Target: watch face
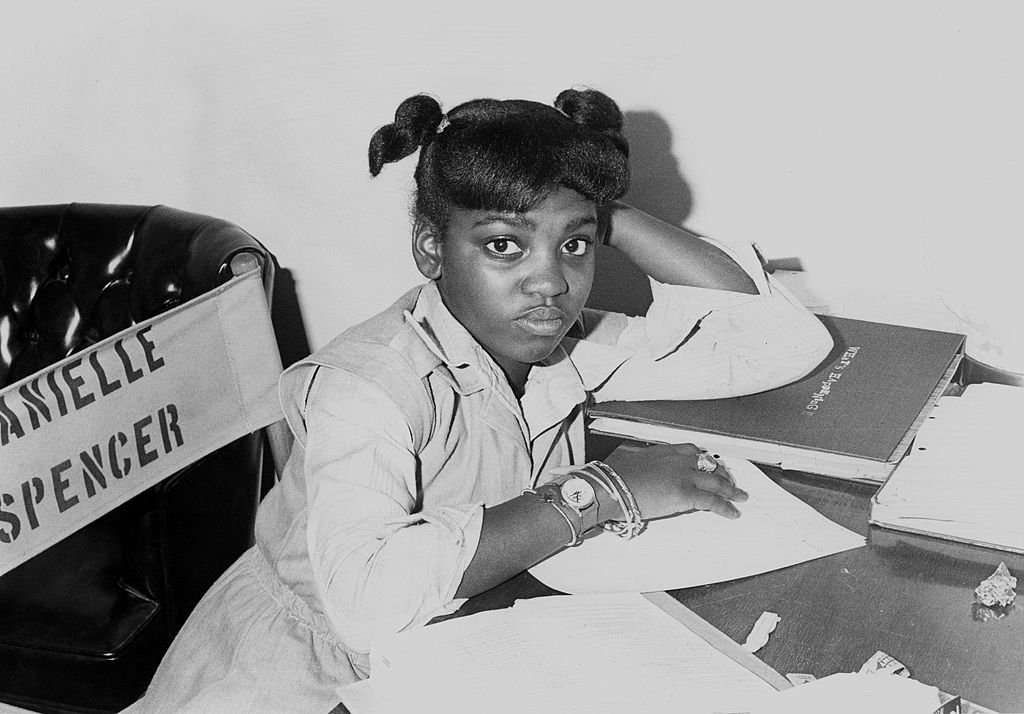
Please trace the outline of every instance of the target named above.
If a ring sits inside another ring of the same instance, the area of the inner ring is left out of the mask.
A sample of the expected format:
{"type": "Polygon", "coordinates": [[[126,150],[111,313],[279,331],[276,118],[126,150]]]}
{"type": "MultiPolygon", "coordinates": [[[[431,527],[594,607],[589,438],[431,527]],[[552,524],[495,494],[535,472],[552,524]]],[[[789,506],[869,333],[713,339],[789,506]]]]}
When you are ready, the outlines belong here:
{"type": "Polygon", "coordinates": [[[566,503],[579,510],[587,507],[593,503],[595,498],[595,494],[593,488],[589,482],[580,478],[572,478],[561,485],[561,494],[566,503]]]}

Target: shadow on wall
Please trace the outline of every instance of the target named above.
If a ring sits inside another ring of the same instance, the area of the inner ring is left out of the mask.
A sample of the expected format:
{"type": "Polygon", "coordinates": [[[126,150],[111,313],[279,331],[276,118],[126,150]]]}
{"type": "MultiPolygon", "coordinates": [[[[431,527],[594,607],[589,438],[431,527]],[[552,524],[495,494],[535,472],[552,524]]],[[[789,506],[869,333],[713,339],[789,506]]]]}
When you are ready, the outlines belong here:
{"type": "Polygon", "coordinates": [[[277,340],[282,362],[285,368],[309,355],[311,351],[308,336],[296,292],[296,284],[291,271],[281,267],[275,257],[275,276],[272,299],[271,319],[277,340]]]}
{"type": "MultiPolygon", "coordinates": [[[[626,135],[630,145],[631,187],[624,201],[672,225],[682,225],[691,212],[693,201],[692,193],[672,152],[672,136],[670,126],[655,112],[626,112],[625,117],[626,135]]],[[[592,308],[614,311],[632,315],[644,315],[651,302],[652,296],[647,276],[618,251],[606,248],[598,251],[594,286],[587,304],[592,308]]]]}

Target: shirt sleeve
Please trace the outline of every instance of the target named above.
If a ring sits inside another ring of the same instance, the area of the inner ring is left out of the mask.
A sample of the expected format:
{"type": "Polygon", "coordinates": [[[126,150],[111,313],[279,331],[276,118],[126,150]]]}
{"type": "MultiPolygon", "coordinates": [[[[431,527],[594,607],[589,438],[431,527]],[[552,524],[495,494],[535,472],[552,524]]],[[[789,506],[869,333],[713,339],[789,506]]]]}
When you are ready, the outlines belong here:
{"type": "Polygon", "coordinates": [[[593,311],[586,314],[587,337],[568,348],[595,400],[702,399],[723,398],[760,392],[795,381],[809,373],[828,356],[834,344],[826,328],[787,289],[762,270],[751,248],[727,250],[751,276],[758,290],[757,294],[683,286],[665,285],[652,280],[653,302],[645,317],[630,317],[593,311]]]}
{"type": "Polygon", "coordinates": [[[307,539],[315,580],[327,615],[339,638],[351,651],[367,653],[376,637],[424,623],[436,615],[455,610],[464,601],[453,598],[478,544],[482,520],[482,504],[454,505],[419,511],[421,499],[411,431],[398,406],[381,388],[349,373],[321,368],[309,392],[305,414],[306,431],[305,468],[309,509],[307,539]]]}

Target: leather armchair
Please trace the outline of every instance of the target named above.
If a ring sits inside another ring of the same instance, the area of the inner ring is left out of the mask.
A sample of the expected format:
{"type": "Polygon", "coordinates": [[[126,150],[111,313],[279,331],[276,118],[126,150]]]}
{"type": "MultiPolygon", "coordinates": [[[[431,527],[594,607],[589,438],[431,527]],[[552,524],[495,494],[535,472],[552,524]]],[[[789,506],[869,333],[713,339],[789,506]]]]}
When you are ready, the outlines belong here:
{"type": "MultiPolygon", "coordinates": [[[[143,693],[167,646],[207,588],[253,541],[253,526],[265,471],[262,432],[241,438],[184,469],[0,578],[0,701],[39,711],[94,712],[119,711],[143,693]]],[[[0,387],[6,386],[108,336],[214,288],[231,277],[230,262],[241,251],[258,257],[269,299],[275,269],[271,255],[252,236],[230,222],[161,206],[71,204],[0,208],[0,387]]]]}

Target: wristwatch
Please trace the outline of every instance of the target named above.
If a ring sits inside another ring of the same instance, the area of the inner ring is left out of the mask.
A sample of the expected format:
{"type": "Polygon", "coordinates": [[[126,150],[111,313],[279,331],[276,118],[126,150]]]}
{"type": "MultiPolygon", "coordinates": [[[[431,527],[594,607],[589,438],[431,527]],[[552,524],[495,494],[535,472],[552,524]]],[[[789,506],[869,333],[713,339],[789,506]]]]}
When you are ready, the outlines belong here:
{"type": "Polygon", "coordinates": [[[596,505],[596,495],[592,484],[587,480],[578,476],[571,476],[559,484],[560,491],[562,499],[565,503],[582,517],[587,512],[596,505]]]}

